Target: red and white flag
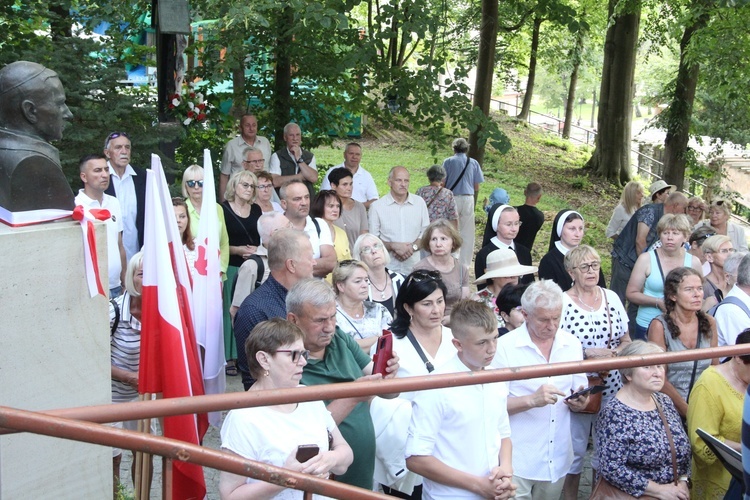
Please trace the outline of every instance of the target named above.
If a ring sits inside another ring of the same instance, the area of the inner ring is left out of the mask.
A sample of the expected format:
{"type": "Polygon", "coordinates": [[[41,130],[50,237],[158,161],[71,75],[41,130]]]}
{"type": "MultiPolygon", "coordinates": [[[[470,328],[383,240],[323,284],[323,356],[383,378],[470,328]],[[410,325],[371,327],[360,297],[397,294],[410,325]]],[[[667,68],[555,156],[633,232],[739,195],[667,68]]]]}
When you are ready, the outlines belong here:
{"type": "MultiPolygon", "coordinates": [[[[214,174],[209,149],[204,149],[204,168],[202,208],[196,236],[197,258],[195,264],[196,274],[193,285],[193,317],[198,345],[203,346],[203,375],[206,394],[223,394],[226,388],[224,339],[223,330],[223,309],[219,238],[220,228],[214,186],[214,174]]],[[[221,421],[220,411],[209,414],[209,422],[217,427],[221,421]]]]}
{"type": "MultiPolygon", "coordinates": [[[[155,172],[148,170],[147,175],[145,228],[144,239],[141,348],[139,378],[139,393],[162,393],[164,398],[203,395],[202,375],[197,345],[190,329],[190,311],[180,308],[180,288],[175,278],[174,253],[170,252],[167,224],[163,208],[167,201],[162,199],[155,172]]],[[[206,493],[205,481],[202,468],[198,465],[176,460],[172,462],[172,500],[203,499],[206,493]]],[[[206,416],[191,414],[164,418],[164,436],[199,445],[208,426],[206,416]]]]}

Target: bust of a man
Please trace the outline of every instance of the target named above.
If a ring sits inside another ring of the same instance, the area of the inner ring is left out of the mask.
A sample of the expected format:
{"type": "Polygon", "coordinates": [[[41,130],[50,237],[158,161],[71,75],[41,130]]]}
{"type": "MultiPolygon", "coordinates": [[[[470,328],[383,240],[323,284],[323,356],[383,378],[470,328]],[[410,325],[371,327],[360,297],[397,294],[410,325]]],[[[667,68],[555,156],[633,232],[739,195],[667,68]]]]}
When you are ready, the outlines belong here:
{"type": "Polygon", "coordinates": [[[65,121],[71,119],[72,115],[65,103],[65,93],[58,75],[53,71],[33,62],[17,61],[0,69],[0,207],[11,212],[19,212],[44,209],[55,209],[72,210],[74,206],[74,195],[62,171],[58,150],[49,143],[61,139],[65,121]]]}

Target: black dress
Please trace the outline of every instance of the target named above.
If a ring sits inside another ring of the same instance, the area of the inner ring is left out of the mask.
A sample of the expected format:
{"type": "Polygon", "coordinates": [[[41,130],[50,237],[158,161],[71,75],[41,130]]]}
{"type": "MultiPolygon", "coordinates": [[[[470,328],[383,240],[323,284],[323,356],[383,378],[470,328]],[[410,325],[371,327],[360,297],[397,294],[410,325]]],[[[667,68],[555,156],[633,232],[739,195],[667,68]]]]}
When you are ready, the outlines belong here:
{"type": "MultiPolygon", "coordinates": [[[[244,218],[235,213],[230,206],[228,201],[224,201],[221,205],[224,211],[225,223],[230,246],[243,246],[247,245],[256,246],[260,245],[260,238],[257,227],[258,220],[262,214],[262,210],[259,205],[252,203],[249,216],[244,218]]],[[[229,260],[229,266],[240,267],[245,261],[241,255],[230,255],[229,260]]]]}

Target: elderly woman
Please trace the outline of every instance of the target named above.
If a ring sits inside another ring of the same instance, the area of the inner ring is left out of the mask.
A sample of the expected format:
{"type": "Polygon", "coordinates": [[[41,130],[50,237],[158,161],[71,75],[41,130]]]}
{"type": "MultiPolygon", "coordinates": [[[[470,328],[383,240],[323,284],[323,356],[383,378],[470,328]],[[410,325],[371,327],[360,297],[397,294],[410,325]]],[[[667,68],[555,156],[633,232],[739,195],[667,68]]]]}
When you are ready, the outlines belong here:
{"type": "MultiPolygon", "coordinates": [[[[583,218],[580,213],[572,210],[561,210],[556,216],[553,223],[548,253],[541,260],[539,266],[539,278],[551,280],[558,284],[563,291],[567,291],[572,285],[572,278],[565,268],[564,257],[569,251],[580,245],[584,235],[585,227],[583,218]]],[[[605,287],[604,275],[600,268],[598,283],[600,287],[605,287]]]]}
{"type": "Polygon", "coordinates": [[[725,200],[716,200],[711,203],[708,212],[710,225],[716,229],[717,234],[729,236],[734,248],[739,251],[747,252],[748,248],[744,228],[740,225],[729,222],[731,215],[731,205],[729,201],[725,200]]]}
{"type": "MultiPolygon", "coordinates": [[[[671,271],[666,277],[663,288],[665,308],[665,313],[652,320],[648,332],[648,339],[669,352],[677,352],[693,349],[717,346],[718,338],[714,318],[702,312],[703,295],[702,278],[701,273],[692,268],[680,267],[671,271]]],[[[681,416],[686,418],[688,406],[688,397],[696,380],[709,365],[718,363],[718,359],[706,359],[702,360],[673,363],[667,366],[667,378],[662,392],[670,397],[681,416]]]]}
{"type": "Polygon", "coordinates": [[[444,186],[446,175],[445,169],[440,165],[433,165],[427,171],[427,175],[430,185],[421,187],[417,190],[416,195],[422,197],[427,205],[429,219],[431,223],[441,219],[449,220],[457,229],[458,223],[458,214],[456,202],[452,191],[444,186]]]}
{"type": "MultiPolygon", "coordinates": [[[[665,380],[664,365],[654,365],[619,369],[623,386],[607,405],[601,409],[595,427],[598,444],[596,450],[600,479],[632,496],[640,497],[644,495],[657,498],[686,500],[690,498],[687,480],[690,469],[690,443],[682,425],[679,415],[670,399],[659,392],[665,380]],[[676,457],[677,471],[674,470],[672,461],[673,451],[676,457]],[[665,425],[669,428],[671,439],[667,433],[665,425]]],[[[620,351],[620,356],[637,356],[663,352],[662,348],[652,343],[634,341],[620,351]]],[[[590,498],[617,498],[608,496],[596,496],[600,486],[597,482],[590,498]]]]}
{"type": "MultiPolygon", "coordinates": [[[[312,401],[232,410],[227,414],[221,429],[222,449],[249,459],[325,478],[332,474],[342,475],[353,461],[353,451],[342,436],[332,416],[322,401],[312,401]],[[301,463],[296,458],[299,445],[317,445],[319,451],[315,456],[301,463]]],[[[256,381],[248,391],[273,391],[298,387],[309,355],[303,344],[304,335],[299,327],[283,319],[275,318],[257,324],[251,333],[246,344],[246,351],[249,369],[256,381]]],[[[222,499],[237,498],[266,498],[303,499],[304,491],[289,490],[277,485],[263,482],[227,472],[221,472],[219,490],[222,499]]]]}
{"type": "Polygon", "coordinates": [[[332,189],[339,197],[341,201],[341,213],[339,218],[334,221],[334,225],[338,226],[346,232],[350,246],[350,250],[353,250],[354,243],[359,236],[369,232],[369,225],[366,208],[363,203],[357,201],[352,198],[353,188],[353,174],[348,168],[344,167],[334,168],[329,174],[328,177],[332,189]]]}
{"type": "Polygon", "coordinates": [[[225,358],[228,362],[227,375],[237,375],[237,369],[233,360],[237,360],[237,347],[235,337],[232,330],[232,319],[230,313],[235,284],[239,270],[243,263],[257,252],[260,241],[257,224],[262,212],[261,207],[253,202],[256,198],[258,181],[255,175],[249,171],[243,170],[232,175],[227,183],[224,195],[225,201],[221,203],[224,213],[225,224],[229,242],[229,264],[227,268],[227,285],[223,287],[224,333],[225,358]]]}
{"type": "MultiPolygon", "coordinates": [[[[696,432],[699,427],[737,451],[741,452],[741,434],[743,398],[750,382],[750,355],[731,357],[728,362],[715,366],[709,366],[698,379],[691,393],[687,416],[688,432],[692,445],[693,453],[693,498],[712,500],[725,498],[732,476],[696,432]]],[[[737,345],[750,343],[750,328],[737,335],[737,345]]]]}
{"type": "MultiPolygon", "coordinates": [[[[183,174],[182,183],[182,193],[186,200],[190,222],[191,233],[197,237],[202,206],[204,169],[197,165],[192,165],[187,168],[183,174]]],[[[226,274],[229,262],[229,241],[225,223],[224,214],[222,206],[216,203],[216,208],[219,221],[219,242],[221,273],[226,274]]]]}
{"type": "Polygon", "coordinates": [[[333,224],[340,217],[342,204],[341,200],[334,190],[321,190],[316,195],[311,202],[310,213],[310,217],[323,219],[328,225],[332,239],[338,262],[351,259],[351,253],[348,238],[344,229],[333,224]]]}
{"type": "Polygon", "coordinates": [[[694,226],[699,224],[702,222],[705,209],[705,204],[703,200],[698,196],[694,196],[688,199],[687,214],[691,220],[694,226]]]}
{"type": "Polygon", "coordinates": [[[336,294],[336,322],[338,327],[353,338],[364,351],[368,352],[382,334],[383,330],[388,328],[392,320],[390,312],[381,304],[368,300],[369,291],[368,268],[364,263],[354,260],[348,260],[338,263],[332,274],[333,288],[336,294]]]}
{"type": "Polygon", "coordinates": [[[270,173],[263,171],[256,173],[257,181],[256,191],[257,195],[255,201],[256,204],[260,206],[262,213],[266,213],[275,212],[284,213],[284,209],[277,202],[272,199],[275,192],[273,186],[273,177],[270,173]]]}
{"type": "MultiPolygon", "coordinates": [[[[598,273],[601,266],[601,260],[596,250],[587,245],[581,245],[567,253],[564,260],[565,266],[573,280],[573,286],[563,295],[563,311],[560,327],[578,337],[583,348],[584,359],[613,358],[630,340],[628,332],[628,318],[624,308],[617,295],[610,290],[598,286],[598,273]]],[[[565,480],[564,489],[565,498],[577,499],[579,482],[588,443],[596,413],[584,413],[580,412],[571,414],[571,431],[573,444],[574,460],[565,480]]],[[[605,405],[617,392],[622,385],[617,370],[588,374],[590,385],[607,385],[600,404],[605,405]]],[[[596,469],[595,461],[592,466],[596,469]]]]}
{"type": "Polygon", "coordinates": [[[643,186],[638,181],[631,181],[626,184],[623,190],[619,204],[615,208],[605,233],[608,238],[616,239],[620,233],[637,209],[641,207],[644,194],[643,186]]]}
{"type": "MultiPolygon", "coordinates": [[[[112,403],[118,403],[130,402],[137,400],[139,396],[138,388],[139,374],[141,319],[141,300],[143,269],[143,252],[137,252],[130,260],[127,267],[125,277],[125,292],[110,302],[111,354],[111,375],[112,403]]],[[[120,479],[120,466],[122,455],[122,449],[113,448],[113,470],[116,487],[120,479]]],[[[137,431],[137,421],[126,421],[114,424],[118,427],[133,431],[137,431]]]]}
{"type": "Polygon", "coordinates": [[[516,254],[513,250],[507,248],[493,251],[487,257],[485,273],[475,280],[474,284],[486,283],[486,287],[472,296],[473,300],[482,302],[493,310],[497,318],[499,331],[505,327],[505,322],[500,312],[499,305],[496,300],[501,290],[508,284],[517,285],[521,276],[536,272],[538,268],[534,266],[524,266],[519,263],[516,254]]]}
{"type": "Polygon", "coordinates": [[[376,236],[368,233],[359,237],[355,242],[353,251],[355,259],[362,261],[368,266],[369,288],[368,300],[384,305],[393,317],[395,314],[395,300],[404,278],[400,273],[388,270],[386,266],[390,263],[390,254],[385,249],[384,243],[376,236]]]}
{"type": "Polygon", "coordinates": [[[724,260],[724,272],[727,284],[727,287],[730,291],[737,281],[739,266],[747,252],[736,252],[731,254],[724,260]]]}
{"type": "Polygon", "coordinates": [[[695,258],[699,259],[702,263],[702,272],[704,276],[710,273],[710,264],[706,261],[702,246],[705,241],[710,237],[716,235],[716,230],[710,226],[705,226],[701,225],[694,229],[690,235],[688,242],[689,247],[688,251],[695,258]]]}
{"type": "Polygon", "coordinates": [[[462,238],[453,224],[444,219],[439,219],[429,225],[425,230],[421,240],[420,247],[430,253],[414,266],[414,270],[424,270],[437,271],[441,274],[443,282],[448,290],[445,296],[445,311],[446,323],[450,315],[450,311],[454,303],[469,296],[469,269],[456,258],[452,254],[460,249],[462,242],[462,238]]]}
{"type": "Polygon", "coordinates": [[[706,311],[716,304],[721,301],[731,288],[728,285],[724,270],[724,264],[727,258],[736,252],[729,237],[722,235],[715,235],[706,239],[701,246],[702,252],[706,261],[710,267],[710,272],[704,275],[704,301],[703,310],[706,311]]]}
{"type": "Polygon", "coordinates": [[[670,271],[679,267],[692,267],[701,274],[701,262],[685,250],[684,245],[690,235],[690,226],[689,219],[684,215],[667,214],[662,217],[657,225],[657,234],[661,243],[661,247],[649,251],[640,255],[636,261],[626,291],[627,299],[634,304],[639,306],[636,319],[635,338],[645,340],[650,322],[662,312],[666,311],[664,303],[664,279],[670,271]]]}

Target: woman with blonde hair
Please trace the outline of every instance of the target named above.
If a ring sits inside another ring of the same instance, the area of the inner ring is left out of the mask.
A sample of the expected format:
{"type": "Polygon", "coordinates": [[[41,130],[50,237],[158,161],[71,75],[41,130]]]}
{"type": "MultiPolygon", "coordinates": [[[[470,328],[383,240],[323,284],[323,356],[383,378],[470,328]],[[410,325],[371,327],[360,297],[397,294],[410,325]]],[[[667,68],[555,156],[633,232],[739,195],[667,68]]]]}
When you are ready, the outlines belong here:
{"type": "Polygon", "coordinates": [[[740,225],[729,222],[731,215],[731,203],[727,200],[718,199],[713,201],[708,209],[709,220],[702,224],[709,224],[716,229],[717,234],[721,235],[725,235],[729,237],[735,250],[747,252],[748,248],[744,228],[740,225]]]}
{"type": "Polygon", "coordinates": [[[638,181],[631,181],[626,184],[623,190],[619,204],[615,208],[606,230],[606,236],[615,240],[637,209],[641,207],[644,194],[644,188],[638,181]]]}
{"type": "Polygon", "coordinates": [[[731,287],[728,285],[724,269],[724,263],[728,257],[735,252],[733,245],[729,237],[724,235],[715,235],[706,239],[701,246],[704,257],[710,267],[710,273],[704,276],[704,301],[703,310],[706,311],[722,300],[731,287]]]}
{"type": "Polygon", "coordinates": [[[705,209],[705,205],[703,200],[698,196],[693,196],[688,199],[687,212],[688,217],[691,219],[694,225],[698,225],[702,222],[705,209]]]}

